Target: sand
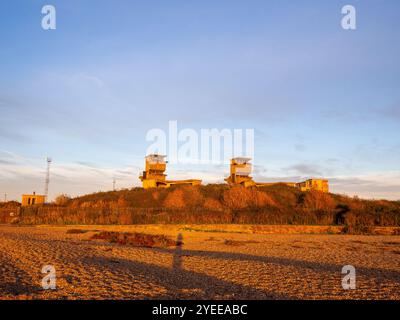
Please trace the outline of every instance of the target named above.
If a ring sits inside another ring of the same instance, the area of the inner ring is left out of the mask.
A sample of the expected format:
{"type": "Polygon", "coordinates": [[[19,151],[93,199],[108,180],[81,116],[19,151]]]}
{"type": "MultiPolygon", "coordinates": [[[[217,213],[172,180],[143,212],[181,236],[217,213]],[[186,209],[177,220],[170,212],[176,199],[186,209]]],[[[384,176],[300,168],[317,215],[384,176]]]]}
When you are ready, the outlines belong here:
{"type": "Polygon", "coordinates": [[[312,234],[265,234],[199,231],[179,226],[28,226],[16,226],[2,225],[0,229],[0,299],[400,299],[400,236],[367,236],[312,234]],[[167,235],[176,239],[180,233],[184,243],[181,247],[157,248],[145,248],[119,245],[97,240],[88,240],[97,230],[128,231],[167,235]],[[343,265],[353,265],[356,269],[356,290],[346,290],[342,289],[342,269],[343,265]],[[56,290],[44,290],[40,284],[45,275],[40,272],[45,265],[53,265],[56,271],[56,290]],[[67,234],[68,230],[79,228],[88,232],[80,234],[67,234]]]}

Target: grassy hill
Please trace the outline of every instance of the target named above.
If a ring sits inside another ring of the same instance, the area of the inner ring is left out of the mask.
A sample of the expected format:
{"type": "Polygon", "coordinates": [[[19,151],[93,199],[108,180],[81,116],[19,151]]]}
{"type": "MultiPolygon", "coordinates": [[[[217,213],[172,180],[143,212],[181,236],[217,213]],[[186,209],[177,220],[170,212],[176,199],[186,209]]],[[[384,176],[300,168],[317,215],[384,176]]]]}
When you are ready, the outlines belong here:
{"type": "Polygon", "coordinates": [[[58,197],[54,204],[43,207],[27,208],[21,208],[20,220],[25,223],[93,224],[131,224],[164,223],[181,224],[188,223],[211,224],[224,223],[245,224],[280,224],[303,225],[345,225],[347,231],[354,233],[368,232],[369,228],[376,226],[400,226],[400,201],[366,200],[335,194],[327,194],[319,192],[302,192],[296,189],[282,185],[277,185],[259,188],[230,187],[224,184],[211,184],[197,187],[186,186],[167,189],[148,189],[136,188],[111,192],[101,192],[70,199],[66,197],[58,197]]]}

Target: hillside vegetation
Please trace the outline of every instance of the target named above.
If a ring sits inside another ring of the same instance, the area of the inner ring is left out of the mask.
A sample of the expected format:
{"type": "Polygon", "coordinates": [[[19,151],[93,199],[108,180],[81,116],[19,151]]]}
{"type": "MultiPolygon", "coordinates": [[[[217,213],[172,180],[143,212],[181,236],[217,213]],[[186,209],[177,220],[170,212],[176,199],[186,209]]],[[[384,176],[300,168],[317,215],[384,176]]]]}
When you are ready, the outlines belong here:
{"type": "Polygon", "coordinates": [[[355,233],[364,233],[374,226],[400,226],[400,202],[383,200],[365,200],[334,194],[328,194],[315,191],[311,192],[302,192],[296,189],[282,185],[277,185],[259,188],[230,187],[226,185],[215,184],[195,187],[190,186],[178,187],[167,189],[149,189],[135,188],[128,190],[95,193],[72,199],[65,196],[58,197],[54,204],[39,207],[19,208],[18,222],[38,224],[143,224],[155,223],[188,224],[280,224],[303,225],[345,225],[348,232],[355,233]]]}

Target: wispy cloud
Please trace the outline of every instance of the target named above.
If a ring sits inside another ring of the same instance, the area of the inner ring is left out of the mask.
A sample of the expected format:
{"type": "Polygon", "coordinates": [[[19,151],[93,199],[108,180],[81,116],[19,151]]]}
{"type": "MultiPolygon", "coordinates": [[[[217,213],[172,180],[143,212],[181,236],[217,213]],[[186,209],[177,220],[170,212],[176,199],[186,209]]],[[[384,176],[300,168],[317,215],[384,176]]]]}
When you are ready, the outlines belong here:
{"type": "Polygon", "coordinates": [[[303,164],[295,164],[297,165],[290,166],[283,169],[284,170],[288,170],[286,171],[297,173],[303,176],[321,176],[323,175],[321,170],[319,166],[315,165],[303,164]]]}
{"type": "Polygon", "coordinates": [[[78,73],[70,75],[66,78],[66,82],[69,86],[73,86],[77,87],[81,89],[86,86],[94,86],[99,88],[103,88],[105,87],[105,83],[100,77],[88,74],[82,73],[78,73]]]}
{"type": "Polygon", "coordinates": [[[11,161],[0,159],[0,164],[11,165],[16,164],[16,163],[11,161]]]}
{"type": "Polygon", "coordinates": [[[376,110],[376,114],[385,116],[392,120],[396,121],[400,121],[400,101],[399,103],[391,105],[382,109],[376,110]]]}
{"type": "Polygon", "coordinates": [[[400,171],[392,171],[390,172],[373,172],[365,174],[352,176],[338,176],[330,178],[330,183],[332,191],[340,193],[344,193],[350,195],[357,195],[361,197],[377,199],[385,199],[400,200],[400,171]]]}
{"type": "MultiPolygon", "coordinates": [[[[143,168],[139,165],[132,165],[121,167],[106,167],[96,163],[79,161],[81,162],[59,163],[52,167],[51,172],[50,199],[63,192],[75,196],[100,191],[112,190],[112,180],[117,178],[117,188],[129,188],[141,185],[138,177],[143,168]]],[[[45,168],[41,160],[28,158],[6,151],[0,151],[0,173],[1,179],[0,192],[7,192],[10,198],[19,200],[22,193],[28,193],[34,190],[38,192],[44,188],[45,168]]],[[[329,179],[332,192],[346,194],[351,196],[356,195],[366,198],[384,198],[396,200],[400,199],[400,171],[392,171],[390,172],[374,172],[357,175],[339,175],[327,177],[329,179]]],[[[202,179],[204,183],[223,183],[229,172],[229,167],[216,166],[191,168],[190,170],[182,170],[175,166],[168,168],[168,179],[202,179]]],[[[300,164],[290,166],[291,172],[285,168],[281,169],[288,173],[293,172],[294,174],[281,176],[274,174],[274,171],[268,171],[260,165],[256,167],[254,172],[254,180],[262,182],[301,182],[307,175],[319,173],[318,167],[300,164]]]]}
{"type": "MultiPolygon", "coordinates": [[[[117,188],[130,188],[138,184],[139,168],[134,166],[112,167],[106,167],[96,163],[78,162],[53,163],[51,168],[50,199],[54,198],[57,194],[66,193],[75,196],[100,191],[112,190],[112,180],[117,179],[117,188]]],[[[42,192],[44,186],[45,174],[46,170],[42,159],[24,157],[7,151],[0,151],[0,193],[7,193],[10,199],[20,200],[21,193],[28,193],[33,191],[42,192]]]]}

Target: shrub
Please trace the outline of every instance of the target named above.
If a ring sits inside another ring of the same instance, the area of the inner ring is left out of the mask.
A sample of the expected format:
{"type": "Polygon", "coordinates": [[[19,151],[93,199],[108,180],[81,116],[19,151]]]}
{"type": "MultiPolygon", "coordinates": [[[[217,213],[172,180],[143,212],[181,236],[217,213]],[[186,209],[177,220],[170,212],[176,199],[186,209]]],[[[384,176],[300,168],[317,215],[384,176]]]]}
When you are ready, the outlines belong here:
{"type": "Polygon", "coordinates": [[[252,197],[252,194],[249,188],[245,188],[241,186],[235,186],[223,192],[223,202],[225,206],[229,209],[233,210],[237,210],[244,209],[248,207],[252,197]]]}
{"type": "Polygon", "coordinates": [[[252,189],[251,192],[251,197],[249,205],[253,206],[257,208],[260,208],[268,206],[276,206],[276,203],[274,199],[269,195],[265,192],[259,191],[256,189],[252,189]]]}
{"type": "Polygon", "coordinates": [[[181,189],[183,191],[184,197],[184,202],[186,207],[190,207],[195,208],[200,207],[203,205],[204,201],[204,197],[201,192],[200,193],[199,187],[193,186],[186,186],[181,189]]]}
{"type": "Polygon", "coordinates": [[[164,206],[167,208],[178,209],[182,209],[185,207],[184,194],[183,190],[179,189],[176,189],[174,190],[168,194],[164,202],[164,206]]]}
{"type": "Polygon", "coordinates": [[[204,201],[204,208],[213,211],[223,211],[224,209],[223,205],[218,200],[211,198],[206,198],[204,201]]]}
{"type": "Polygon", "coordinates": [[[310,191],[306,193],[305,194],[303,205],[305,208],[310,209],[314,211],[332,211],[336,206],[336,204],[334,200],[329,194],[318,191],[310,191]]]}
{"type": "Polygon", "coordinates": [[[59,195],[55,198],[54,203],[59,206],[67,206],[71,200],[71,199],[72,198],[65,194],[60,194],[62,195],[59,195]]]}

